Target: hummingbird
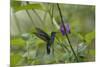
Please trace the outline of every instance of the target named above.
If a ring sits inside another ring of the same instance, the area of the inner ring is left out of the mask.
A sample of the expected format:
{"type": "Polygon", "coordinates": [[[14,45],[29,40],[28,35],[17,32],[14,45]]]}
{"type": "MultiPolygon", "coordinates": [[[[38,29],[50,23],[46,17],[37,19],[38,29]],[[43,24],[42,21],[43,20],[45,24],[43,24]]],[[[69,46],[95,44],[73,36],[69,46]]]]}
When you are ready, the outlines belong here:
{"type": "Polygon", "coordinates": [[[56,32],[51,32],[51,36],[50,36],[45,32],[39,28],[36,28],[36,31],[38,31],[34,33],[37,37],[41,39],[47,43],[46,47],[47,53],[48,54],[50,54],[50,50],[51,44],[55,43],[54,42],[55,36],[56,36],[56,32]]]}

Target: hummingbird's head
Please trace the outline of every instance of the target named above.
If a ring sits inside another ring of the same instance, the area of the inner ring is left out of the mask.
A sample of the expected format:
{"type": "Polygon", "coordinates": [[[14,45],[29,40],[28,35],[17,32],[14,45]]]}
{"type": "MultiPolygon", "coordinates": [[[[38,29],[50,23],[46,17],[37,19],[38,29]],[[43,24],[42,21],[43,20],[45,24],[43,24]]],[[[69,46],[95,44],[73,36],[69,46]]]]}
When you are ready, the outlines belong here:
{"type": "Polygon", "coordinates": [[[51,32],[51,40],[53,43],[55,38],[56,32],[51,32]]]}
{"type": "Polygon", "coordinates": [[[56,32],[51,32],[51,36],[55,36],[56,34],[56,32]]]}

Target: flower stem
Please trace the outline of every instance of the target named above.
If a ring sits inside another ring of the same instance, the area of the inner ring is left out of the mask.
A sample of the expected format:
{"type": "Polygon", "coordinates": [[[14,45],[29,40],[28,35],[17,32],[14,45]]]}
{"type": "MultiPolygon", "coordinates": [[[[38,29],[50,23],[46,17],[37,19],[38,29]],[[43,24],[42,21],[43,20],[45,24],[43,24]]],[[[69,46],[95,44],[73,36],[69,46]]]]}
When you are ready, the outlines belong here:
{"type": "Polygon", "coordinates": [[[69,44],[74,56],[75,56],[77,62],[78,62],[78,58],[71,44],[68,36],[67,33],[64,23],[62,16],[61,10],[58,3],[57,4],[57,5],[61,19],[62,24],[64,28],[65,34],[66,32],[66,37],[68,41],[69,44]]]}

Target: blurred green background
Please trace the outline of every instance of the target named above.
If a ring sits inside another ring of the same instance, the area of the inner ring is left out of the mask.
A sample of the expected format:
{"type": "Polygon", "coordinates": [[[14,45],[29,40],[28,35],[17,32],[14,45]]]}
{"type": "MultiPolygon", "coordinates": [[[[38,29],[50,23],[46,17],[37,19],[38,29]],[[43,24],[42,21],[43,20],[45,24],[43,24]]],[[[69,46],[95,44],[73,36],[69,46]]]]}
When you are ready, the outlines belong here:
{"type": "MultiPolygon", "coordinates": [[[[35,27],[37,27],[43,30],[50,35],[51,31],[60,32],[61,18],[59,14],[58,8],[56,3],[48,3],[36,2],[18,1],[11,0],[11,10],[10,17],[11,15],[10,32],[10,49],[11,47],[10,56],[10,61],[11,66],[22,65],[35,65],[50,64],[69,63],[74,63],[76,62],[72,52],[68,52],[71,51],[70,47],[67,43],[66,37],[64,35],[63,37],[61,33],[56,34],[56,37],[53,46],[50,48],[53,49],[54,47],[54,51],[51,52],[49,56],[46,52],[46,42],[45,42],[34,35],[32,32],[35,32],[35,27]]],[[[79,62],[86,62],[95,61],[95,6],[93,5],[84,5],[66,4],[59,4],[62,14],[64,22],[64,23],[68,23],[70,26],[71,33],[69,34],[68,35],[72,46],[79,59],[79,62]]]]}

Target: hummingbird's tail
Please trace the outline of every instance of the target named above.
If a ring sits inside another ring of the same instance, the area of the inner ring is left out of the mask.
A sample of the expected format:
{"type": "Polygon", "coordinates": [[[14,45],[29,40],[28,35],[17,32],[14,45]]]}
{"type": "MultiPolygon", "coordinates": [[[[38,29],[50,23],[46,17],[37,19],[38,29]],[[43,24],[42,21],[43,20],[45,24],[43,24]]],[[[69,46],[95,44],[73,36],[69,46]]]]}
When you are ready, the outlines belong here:
{"type": "Polygon", "coordinates": [[[47,43],[47,48],[46,46],[47,50],[47,54],[50,54],[50,43],[47,43]]]}

